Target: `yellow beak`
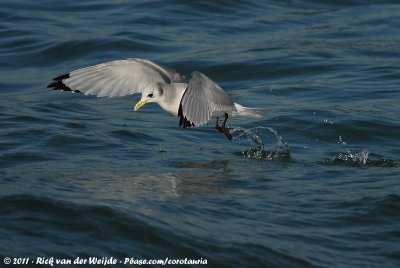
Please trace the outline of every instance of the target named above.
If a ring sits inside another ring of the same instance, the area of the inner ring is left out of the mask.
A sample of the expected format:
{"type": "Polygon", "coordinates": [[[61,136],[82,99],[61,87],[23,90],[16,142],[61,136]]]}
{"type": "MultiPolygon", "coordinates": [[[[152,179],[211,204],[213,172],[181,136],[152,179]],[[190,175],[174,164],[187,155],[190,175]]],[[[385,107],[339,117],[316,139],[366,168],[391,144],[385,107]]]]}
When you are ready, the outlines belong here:
{"type": "Polygon", "coordinates": [[[147,100],[145,100],[141,101],[143,100],[139,101],[134,107],[135,112],[136,111],[146,104],[147,104],[147,100]]]}

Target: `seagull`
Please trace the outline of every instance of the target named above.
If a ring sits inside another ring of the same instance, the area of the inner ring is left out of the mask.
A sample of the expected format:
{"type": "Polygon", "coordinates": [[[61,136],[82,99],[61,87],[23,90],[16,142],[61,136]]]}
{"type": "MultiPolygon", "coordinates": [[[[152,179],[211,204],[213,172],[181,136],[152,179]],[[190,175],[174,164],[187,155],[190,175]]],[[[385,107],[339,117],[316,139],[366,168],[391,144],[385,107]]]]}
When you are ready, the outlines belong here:
{"type": "Polygon", "coordinates": [[[185,128],[204,125],[213,117],[217,118],[215,128],[224,134],[227,139],[231,140],[232,136],[226,123],[230,115],[234,116],[261,117],[259,109],[246,107],[234,102],[224,90],[208,77],[199,71],[191,72],[191,79],[186,83],[185,78],[174,70],[145,59],[132,58],[121,60],[116,60],[78,69],[54,78],[47,87],[56,90],[69,91],[102,97],[115,97],[141,93],[141,99],[134,107],[135,112],[148,103],[156,103],[172,115],[179,117],[179,126],[185,128]],[[220,127],[218,118],[224,115],[224,121],[220,127]]]}

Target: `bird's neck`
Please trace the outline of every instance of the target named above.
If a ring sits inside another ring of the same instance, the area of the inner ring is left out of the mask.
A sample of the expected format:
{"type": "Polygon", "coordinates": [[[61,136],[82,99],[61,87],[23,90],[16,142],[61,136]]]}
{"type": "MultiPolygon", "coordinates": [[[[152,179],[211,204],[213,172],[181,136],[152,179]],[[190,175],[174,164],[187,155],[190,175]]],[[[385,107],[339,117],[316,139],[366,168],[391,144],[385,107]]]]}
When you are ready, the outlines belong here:
{"type": "Polygon", "coordinates": [[[189,84],[183,83],[174,83],[168,86],[171,86],[167,89],[169,90],[164,90],[164,101],[158,104],[163,108],[163,109],[177,117],[178,114],[179,106],[183,95],[188,85],[189,84]]]}

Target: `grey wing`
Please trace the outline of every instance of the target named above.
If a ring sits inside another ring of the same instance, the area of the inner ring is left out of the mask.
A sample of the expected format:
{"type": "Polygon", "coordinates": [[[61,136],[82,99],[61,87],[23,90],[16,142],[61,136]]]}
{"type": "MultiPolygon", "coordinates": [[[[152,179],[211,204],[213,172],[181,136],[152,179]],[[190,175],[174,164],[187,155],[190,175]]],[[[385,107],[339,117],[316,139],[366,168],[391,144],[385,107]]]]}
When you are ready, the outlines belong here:
{"type": "Polygon", "coordinates": [[[180,117],[180,125],[186,126],[201,125],[206,124],[210,119],[214,113],[228,113],[236,111],[236,108],[233,101],[225,91],[213,81],[202,73],[196,71],[192,73],[192,77],[186,90],[182,98],[178,114],[180,117]]]}
{"type": "Polygon", "coordinates": [[[142,92],[145,88],[151,84],[160,82],[167,83],[180,82],[184,78],[171,69],[166,68],[144,59],[126,59],[124,60],[118,60],[99,64],[79,69],[63,75],[54,78],[52,82],[48,85],[48,88],[70,91],[80,92],[86,95],[95,95],[99,97],[107,96],[109,97],[122,96],[142,92]]]}

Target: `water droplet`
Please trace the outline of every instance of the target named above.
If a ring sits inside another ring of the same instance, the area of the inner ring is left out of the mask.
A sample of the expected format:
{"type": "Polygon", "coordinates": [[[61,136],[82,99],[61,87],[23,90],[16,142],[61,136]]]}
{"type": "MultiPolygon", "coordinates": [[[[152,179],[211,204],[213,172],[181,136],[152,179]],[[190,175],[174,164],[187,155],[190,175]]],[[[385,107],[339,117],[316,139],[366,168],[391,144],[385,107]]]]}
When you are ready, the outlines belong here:
{"type": "Polygon", "coordinates": [[[343,162],[347,164],[353,165],[357,165],[364,166],[366,165],[368,161],[368,157],[370,153],[367,149],[365,149],[355,154],[352,154],[350,150],[351,149],[347,149],[345,154],[341,153],[337,156],[334,156],[331,162],[343,162]]]}
{"type": "Polygon", "coordinates": [[[268,127],[262,127],[260,126],[249,129],[239,128],[232,129],[234,130],[230,133],[233,135],[233,139],[239,141],[239,145],[243,140],[248,144],[248,148],[240,153],[244,156],[249,158],[264,159],[270,160],[277,159],[286,159],[290,157],[290,152],[288,144],[284,142],[282,137],[273,129],[268,127]],[[276,142],[272,150],[265,150],[263,139],[266,140],[271,137],[271,133],[276,142]]]}

